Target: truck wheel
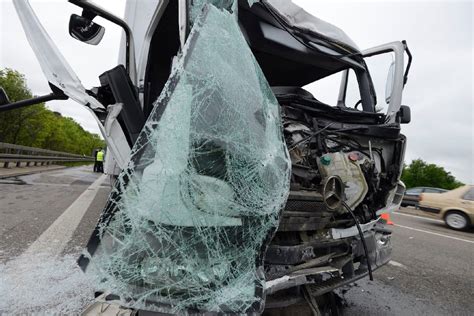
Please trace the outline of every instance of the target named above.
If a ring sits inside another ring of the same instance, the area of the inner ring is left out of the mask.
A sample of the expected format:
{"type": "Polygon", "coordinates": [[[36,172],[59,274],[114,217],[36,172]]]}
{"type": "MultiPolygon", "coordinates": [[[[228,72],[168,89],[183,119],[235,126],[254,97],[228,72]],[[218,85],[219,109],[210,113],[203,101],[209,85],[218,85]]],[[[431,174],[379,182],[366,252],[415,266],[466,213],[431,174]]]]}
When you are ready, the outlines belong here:
{"type": "Polygon", "coordinates": [[[467,228],[469,224],[469,220],[467,216],[461,212],[455,211],[448,211],[445,216],[444,219],[447,226],[453,229],[458,230],[463,230],[467,228]]]}

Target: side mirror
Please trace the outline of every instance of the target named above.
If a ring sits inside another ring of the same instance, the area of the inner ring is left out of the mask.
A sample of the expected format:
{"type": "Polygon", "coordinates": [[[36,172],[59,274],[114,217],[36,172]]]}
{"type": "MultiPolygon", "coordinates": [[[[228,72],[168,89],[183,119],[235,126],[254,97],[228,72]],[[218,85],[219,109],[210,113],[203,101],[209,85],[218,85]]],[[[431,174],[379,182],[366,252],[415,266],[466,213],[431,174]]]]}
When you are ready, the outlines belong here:
{"type": "Polygon", "coordinates": [[[0,88],[0,106],[3,105],[9,104],[10,102],[7,94],[3,88],[1,86],[0,88]]]}
{"type": "Polygon", "coordinates": [[[80,41],[88,44],[95,45],[99,44],[103,37],[105,32],[105,28],[100,25],[93,22],[92,19],[74,14],[72,14],[70,18],[69,25],[69,32],[72,37],[80,41]]]}
{"type": "Polygon", "coordinates": [[[411,122],[411,110],[409,106],[403,105],[402,105],[398,113],[399,120],[400,124],[407,124],[411,122]]]}
{"type": "Polygon", "coordinates": [[[385,94],[385,98],[386,104],[389,104],[390,102],[393,89],[395,72],[395,62],[393,61],[390,65],[388,72],[386,84],[385,94]]]}

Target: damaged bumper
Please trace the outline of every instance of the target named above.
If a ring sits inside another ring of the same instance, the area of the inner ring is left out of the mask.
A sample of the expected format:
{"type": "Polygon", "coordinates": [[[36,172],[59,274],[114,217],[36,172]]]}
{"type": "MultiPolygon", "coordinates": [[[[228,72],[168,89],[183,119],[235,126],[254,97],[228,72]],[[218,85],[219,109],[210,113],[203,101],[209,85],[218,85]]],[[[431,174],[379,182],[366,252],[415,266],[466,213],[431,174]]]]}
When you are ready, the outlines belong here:
{"type": "MultiPolygon", "coordinates": [[[[310,285],[314,296],[320,296],[339,287],[355,281],[368,275],[368,267],[361,239],[355,226],[344,230],[334,230],[332,233],[335,237],[306,246],[305,252],[309,254],[319,253],[332,251],[330,255],[322,256],[312,260],[306,259],[306,263],[296,267],[292,273],[267,281],[265,291],[270,297],[266,308],[272,308],[272,300],[271,295],[276,293],[278,304],[282,307],[281,294],[277,292],[303,285],[310,285]]],[[[369,263],[374,271],[389,261],[392,253],[391,232],[378,219],[363,226],[364,237],[368,250],[369,263]]],[[[272,248],[269,254],[278,253],[288,257],[297,249],[290,250],[288,246],[284,248],[272,248]]],[[[285,295],[286,299],[294,305],[291,295],[285,295]]]]}
{"type": "MultiPolygon", "coordinates": [[[[303,287],[315,297],[321,296],[337,288],[351,283],[368,276],[367,262],[357,260],[365,256],[360,237],[342,239],[350,248],[352,253],[337,257],[326,257],[319,260],[319,264],[311,265],[283,276],[267,281],[264,288],[266,298],[265,309],[269,310],[283,308],[304,302],[303,287]]],[[[391,238],[391,232],[381,223],[377,221],[374,225],[364,231],[364,236],[369,252],[369,259],[374,271],[390,261],[392,251],[391,238]]],[[[83,312],[84,316],[95,315],[138,315],[162,315],[157,313],[144,311],[138,311],[134,309],[123,307],[123,303],[114,295],[103,294],[96,298],[96,301],[83,312]]]]}

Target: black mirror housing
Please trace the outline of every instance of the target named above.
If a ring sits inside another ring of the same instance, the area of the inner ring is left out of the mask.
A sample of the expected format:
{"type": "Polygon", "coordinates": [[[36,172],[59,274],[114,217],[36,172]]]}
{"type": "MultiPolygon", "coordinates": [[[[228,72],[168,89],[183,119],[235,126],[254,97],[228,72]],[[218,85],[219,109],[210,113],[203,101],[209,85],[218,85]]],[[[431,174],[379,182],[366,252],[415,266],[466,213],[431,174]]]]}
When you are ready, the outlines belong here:
{"type": "Polygon", "coordinates": [[[10,102],[7,94],[5,90],[1,87],[0,88],[0,106],[3,105],[9,104],[10,102]]]}
{"type": "Polygon", "coordinates": [[[403,105],[402,105],[398,113],[398,116],[400,124],[407,124],[411,122],[411,110],[409,106],[403,105]]]}
{"type": "Polygon", "coordinates": [[[74,38],[80,41],[88,44],[95,45],[99,44],[103,37],[105,32],[105,28],[100,25],[95,23],[90,19],[86,17],[72,14],[70,18],[69,25],[69,34],[74,38]]]}

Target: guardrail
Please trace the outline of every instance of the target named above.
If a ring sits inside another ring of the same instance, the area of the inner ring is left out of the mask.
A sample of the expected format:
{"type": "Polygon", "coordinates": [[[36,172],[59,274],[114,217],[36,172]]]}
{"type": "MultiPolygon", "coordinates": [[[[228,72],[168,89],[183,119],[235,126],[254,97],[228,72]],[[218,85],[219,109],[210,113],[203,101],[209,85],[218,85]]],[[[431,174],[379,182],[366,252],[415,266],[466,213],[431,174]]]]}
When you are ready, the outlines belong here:
{"type": "Polygon", "coordinates": [[[21,167],[21,163],[26,163],[27,167],[34,163],[34,166],[43,165],[49,165],[55,162],[93,162],[94,158],[93,157],[74,154],[37,148],[5,143],[0,143],[0,163],[4,163],[3,168],[9,168],[13,163],[17,167],[21,167]]]}

